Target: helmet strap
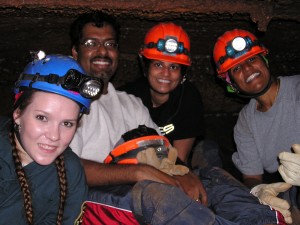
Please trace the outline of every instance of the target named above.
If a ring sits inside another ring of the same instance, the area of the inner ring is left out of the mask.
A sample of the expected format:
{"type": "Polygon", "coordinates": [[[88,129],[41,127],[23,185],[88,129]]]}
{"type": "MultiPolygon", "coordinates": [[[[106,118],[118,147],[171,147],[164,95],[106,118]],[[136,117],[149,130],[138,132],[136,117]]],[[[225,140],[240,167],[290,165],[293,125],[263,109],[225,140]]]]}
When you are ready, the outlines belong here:
{"type": "MultiPolygon", "coordinates": [[[[231,87],[235,87],[235,92],[238,96],[246,98],[256,98],[266,93],[269,89],[273,81],[271,74],[268,82],[268,83],[264,89],[258,93],[254,94],[252,94],[246,93],[241,91],[234,82],[232,78],[230,79],[232,83],[230,86],[231,87]]],[[[228,72],[229,76],[230,77],[231,77],[230,72],[228,72]]]]}

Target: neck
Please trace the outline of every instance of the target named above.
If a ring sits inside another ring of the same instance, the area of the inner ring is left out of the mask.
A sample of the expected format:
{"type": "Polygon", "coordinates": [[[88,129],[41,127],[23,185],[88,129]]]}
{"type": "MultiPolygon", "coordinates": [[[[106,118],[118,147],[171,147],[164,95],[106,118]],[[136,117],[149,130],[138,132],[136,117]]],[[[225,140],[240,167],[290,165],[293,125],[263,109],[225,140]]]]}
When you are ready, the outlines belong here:
{"type": "Polygon", "coordinates": [[[276,79],[276,81],[272,83],[272,84],[269,89],[265,94],[260,96],[256,98],[257,102],[257,110],[263,112],[265,112],[269,110],[275,102],[277,98],[280,86],[280,80],[278,79],[276,79]]]}
{"type": "Polygon", "coordinates": [[[152,105],[155,108],[161,106],[163,104],[168,101],[169,97],[169,94],[164,94],[158,93],[152,90],[150,90],[151,95],[152,105]]]}
{"type": "Polygon", "coordinates": [[[103,86],[103,90],[101,94],[106,95],[108,92],[108,82],[105,82],[103,86]]]}

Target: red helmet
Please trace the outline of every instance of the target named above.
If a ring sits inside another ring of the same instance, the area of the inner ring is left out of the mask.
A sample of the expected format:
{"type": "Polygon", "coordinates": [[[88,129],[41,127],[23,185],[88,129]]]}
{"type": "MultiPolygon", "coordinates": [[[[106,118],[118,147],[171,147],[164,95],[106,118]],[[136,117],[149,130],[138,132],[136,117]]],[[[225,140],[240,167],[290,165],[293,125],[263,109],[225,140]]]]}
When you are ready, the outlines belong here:
{"type": "Polygon", "coordinates": [[[158,134],[155,129],[147,127],[144,125],[139,125],[137,129],[133,129],[123,134],[121,138],[117,143],[115,147],[106,158],[103,163],[112,164],[138,164],[138,161],[136,157],[139,152],[151,147],[155,149],[157,157],[162,159],[168,157],[168,149],[170,146],[169,140],[164,136],[158,134]]]}
{"type": "Polygon", "coordinates": [[[136,156],[139,152],[151,147],[155,149],[157,155],[159,158],[159,154],[162,158],[168,157],[168,149],[170,146],[170,144],[167,138],[163,136],[157,135],[153,135],[149,136],[146,136],[134,139],[126,142],[120,145],[119,145],[111,151],[109,155],[105,158],[104,163],[113,164],[138,164],[138,162],[136,156]]]}
{"type": "Polygon", "coordinates": [[[189,66],[191,65],[190,50],[190,41],[188,36],[181,26],[176,25],[173,23],[159,23],[159,24],[150,29],[146,35],[144,40],[144,44],[140,51],[140,54],[149,59],[160,60],[181,64],[189,66]]]}
{"type": "Polygon", "coordinates": [[[251,33],[247,31],[239,29],[235,29],[230,31],[225,32],[223,35],[219,37],[214,47],[213,54],[214,60],[216,64],[218,75],[225,79],[226,79],[226,72],[231,68],[245,60],[253,56],[261,53],[265,55],[269,52],[264,46],[260,44],[255,36],[251,33]]]}

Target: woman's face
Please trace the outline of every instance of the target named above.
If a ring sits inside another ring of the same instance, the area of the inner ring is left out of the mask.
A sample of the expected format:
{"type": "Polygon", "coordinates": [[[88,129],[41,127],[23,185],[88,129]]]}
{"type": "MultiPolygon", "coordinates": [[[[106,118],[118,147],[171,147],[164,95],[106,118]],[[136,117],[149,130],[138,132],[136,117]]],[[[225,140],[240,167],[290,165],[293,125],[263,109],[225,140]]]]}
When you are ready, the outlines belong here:
{"type": "Polygon", "coordinates": [[[80,109],[79,105],[75,101],[57,94],[42,92],[39,91],[34,93],[32,97],[31,102],[21,114],[19,109],[17,109],[13,112],[14,122],[21,126],[19,132],[20,134],[21,144],[25,151],[31,159],[41,165],[46,165],[50,164],[67,148],[75,133],[80,109]]]}
{"type": "Polygon", "coordinates": [[[245,93],[256,94],[262,91],[268,85],[270,77],[270,73],[268,68],[265,62],[261,56],[257,55],[256,55],[247,59],[230,69],[231,75],[235,82],[239,88],[241,90],[245,93]]]}
{"type": "Polygon", "coordinates": [[[163,94],[168,94],[176,88],[180,83],[182,79],[181,72],[181,65],[176,63],[169,62],[156,60],[151,60],[148,71],[148,80],[152,89],[153,90],[158,93],[163,94]]]}

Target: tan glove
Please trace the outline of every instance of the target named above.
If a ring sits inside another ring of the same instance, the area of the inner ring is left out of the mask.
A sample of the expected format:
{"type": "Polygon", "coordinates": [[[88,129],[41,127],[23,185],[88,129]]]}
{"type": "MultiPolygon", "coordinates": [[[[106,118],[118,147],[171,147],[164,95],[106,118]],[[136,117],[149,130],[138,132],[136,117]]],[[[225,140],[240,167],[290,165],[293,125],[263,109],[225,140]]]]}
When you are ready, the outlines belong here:
{"type": "Polygon", "coordinates": [[[284,181],[290,184],[300,186],[300,144],[296,144],[292,145],[292,148],[295,153],[285,152],[281,152],[279,155],[280,162],[281,164],[278,169],[284,181]]]}
{"type": "Polygon", "coordinates": [[[289,209],[290,207],[289,203],[285,200],[276,197],[280,192],[284,192],[288,190],[288,189],[292,187],[292,185],[287,183],[281,182],[277,182],[279,183],[265,184],[261,184],[256,186],[251,189],[251,193],[258,198],[261,204],[270,206],[281,213],[284,217],[286,223],[291,224],[292,220],[291,213],[289,209]]]}
{"type": "Polygon", "coordinates": [[[163,158],[162,160],[158,159],[154,148],[147,148],[146,150],[142,151],[137,154],[137,159],[139,163],[146,164],[150,165],[170,175],[183,175],[188,174],[189,170],[186,166],[180,165],[176,165],[177,153],[177,149],[173,147],[169,148],[168,158],[163,158]]]}

